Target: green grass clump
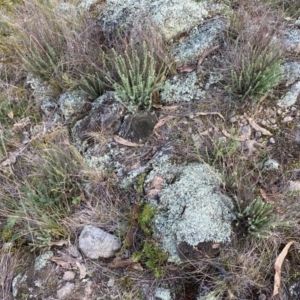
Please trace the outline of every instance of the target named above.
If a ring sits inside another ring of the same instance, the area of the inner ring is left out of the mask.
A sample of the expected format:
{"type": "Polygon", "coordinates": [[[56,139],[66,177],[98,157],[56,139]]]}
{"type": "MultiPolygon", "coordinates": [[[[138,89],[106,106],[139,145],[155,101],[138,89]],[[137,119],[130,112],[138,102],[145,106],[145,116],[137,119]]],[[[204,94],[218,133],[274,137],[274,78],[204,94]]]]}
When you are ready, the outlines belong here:
{"type": "Polygon", "coordinates": [[[18,164],[19,172],[10,176],[1,173],[0,180],[5,183],[5,188],[1,191],[0,196],[1,203],[0,208],[0,216],[6,218],[6,228],[13,232],[12,241],[23,237],[28,237],[34,247],[45,247],[52,239],[64,237],[68,237],[70,233],[66,219],[69,216],[74,212],[74,208],[81,200],[80,196],[82,191],[82,181],[80,174],[84,166],[82,158],[73,147],[67,146],[63,149],[55,145],[51,145],[51,147],[38,150],[35,156],[25,157],[23,163],[21,158],[18,164]]]}
{"type": "Polygon", "coordinates": [[[237,43],[234,49],[230,49],[236,54],[229,59],[229,62],[232,68],[229,74],[227,85],[227,89],[230,93],[232,95],[242,101],[249,98],[255,101],[257,97],[263,95],[278,84],[282,74],[281,66],[283,62],[281,58],[281,52],[277,49],[275,45],[271,44],[264,48],[257,47],[250,44],[243,44],[237,43]]]}
{"type": "Polygon", "coordinates": [[[107,79],[116,91],[117,98],[129,111],[133,112],[140,108],[149,110],[152,106],[152,96],[154,92],[158,90],[161,86],[159,83],[164,76],[167,70],[167,68],[163,65],[157,70],[157,62],[153,54],[149,51],[149,47],[145,41],[142,44],[141,52],[138,52],[135,48],[134,42],[132,40],[129,44],[129,50],[124,53],[119,53],[113,49],[112,59],[115,62],[116,78],[115,78],[109,74],[107,79]]]}
{"type": "Polygon", "coordinates": [[[277,223],[276,222],[276,216],[275,212],[274,207],[271,203],[267,203],[263,201],[259,196],[251,202],[243,209],[242,204],[239,200],[236,200],[237,207],[236,218],[237,216],[236,226],[240,228],[243,231],[257,238],[267,238],[271,234],[271,230],[276,227],[277,223]]]}

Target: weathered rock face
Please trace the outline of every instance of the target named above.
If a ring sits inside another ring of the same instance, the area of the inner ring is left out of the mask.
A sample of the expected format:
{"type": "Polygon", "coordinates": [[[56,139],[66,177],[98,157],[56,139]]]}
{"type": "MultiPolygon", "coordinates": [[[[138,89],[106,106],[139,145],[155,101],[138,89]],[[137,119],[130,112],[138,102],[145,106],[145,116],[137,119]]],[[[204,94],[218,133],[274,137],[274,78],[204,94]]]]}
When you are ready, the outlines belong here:
{"type": "Polygon", "coordinates": [[[231,222],[234,217],[231,211],[233,206],[231,199],[223,194],[220,189],[220,183],[217,172],[211,168],[199,163],[193,163],[186,166],[174,165],[170,164],[167,160],[161,159],[154,163],[154,167],[148,176],[146,182],[150,184],[158,174],[164,181],[162,190],[154,198],[159,200],[152,199],[150,202],[158,208],[158,213],[154,220],[154,232],[157,239],[162,245],[163,250],[169,252],[169,262],[179,262],[183,251],[181,251],[183,245],[197,246],[200,242],[207,242],[222,243],[230,240],[231,230],[231,222]]]}
{"type": "Polygon", "coordinates": [[[79,247],[85,255],[87,257],[93,259],[104,258],[108,258],[114,256],[115,252],[120,249],[121,245],[120,240],[116,237],[96,227],[89,225],[90,226],[85,226],[81,233],[79,237],[79,247]]]}
{"type": "Polygon", "coordinates": [[[124,1],[116,0],[107,0],[107,9],[100,19],[100,24],[109,32],[113,32],[123,26],[130,26],[136,21],[144,24],[146,20],[158,28],[160,28],[161,33],[167,40],[171,40],[182,33],[190,30],[201,23],[210,16],[209,10],[216,12],[221,9],[221,6],[214,5],[206,1],[197,2],[193,0],[188,0],[184,1],[178,0],[165,0],[161,1],[141,0],[128,0],[124,1]]]}

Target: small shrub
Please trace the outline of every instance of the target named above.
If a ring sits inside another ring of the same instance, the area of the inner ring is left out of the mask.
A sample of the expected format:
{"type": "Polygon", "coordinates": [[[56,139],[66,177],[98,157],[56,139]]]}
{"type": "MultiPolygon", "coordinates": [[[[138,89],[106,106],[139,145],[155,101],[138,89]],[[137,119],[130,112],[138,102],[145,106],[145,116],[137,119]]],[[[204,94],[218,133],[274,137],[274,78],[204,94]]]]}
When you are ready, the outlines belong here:
{"type": "Polygon", "coordinates": [[[278,225],[275,220],[276,216],[275,214],[274,207],[271,203],[267,203],[263,201],[259,196],[244,208],[242,208],[242,203],[238,200],[236,200],[237,207],[237,211],[236,215],[237,217],[237,221],[236,226],[237,226],[251,235],[258,238],[265,238],[269,236],[272,228],[278,225]]]}

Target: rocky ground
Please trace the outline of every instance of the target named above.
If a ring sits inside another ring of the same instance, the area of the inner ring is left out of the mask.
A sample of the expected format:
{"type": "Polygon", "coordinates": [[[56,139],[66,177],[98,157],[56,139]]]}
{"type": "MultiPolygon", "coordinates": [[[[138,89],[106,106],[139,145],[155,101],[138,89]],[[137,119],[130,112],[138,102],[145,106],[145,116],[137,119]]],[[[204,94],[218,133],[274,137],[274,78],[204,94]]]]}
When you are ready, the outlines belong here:
{"type": "Polygon", "coordinates": [[[299,241],[300,153],[300,5],[292,1],[193,1],[108,0],[104,1],[40,1],[20,4],[1,1],[0,31],[2,39],[0,43],[0,182],[1,278],[2,299],[87,299],[159,299],[163,300],[218,299],[300,299],[299,241]]]}

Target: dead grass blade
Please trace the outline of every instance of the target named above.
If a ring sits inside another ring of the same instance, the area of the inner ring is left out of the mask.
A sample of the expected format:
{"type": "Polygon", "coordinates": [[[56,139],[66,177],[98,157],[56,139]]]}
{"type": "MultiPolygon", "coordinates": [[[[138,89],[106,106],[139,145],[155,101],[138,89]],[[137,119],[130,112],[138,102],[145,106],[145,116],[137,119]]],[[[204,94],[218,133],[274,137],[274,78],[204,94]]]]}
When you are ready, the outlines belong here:
{"type": "Polygon", "coordinates": [[[217,115],[225,121],[224,117],[219,113],[217,112],[197,112],[199,113],[191,114],[188,116],[191,118],[193,118],[197,116],[201,116],[212,115],[217,115]]]}
{"type": "Polygon", "coordinates": [[[288,252],[288,251],[292,244],[293,244],[297,241],[291,241],[286,245],[277,258],[274,265],[275,273],[274,284],[273,297],[279,293],[279,289],[281,284],[281,268],[284,260],[288,252]]]}
{"type": "Polygon", "coordinates": [[[272,136],[272,133],[258,125],[254,120],[245,113],[244,114],[245,118],[247,119],[251,127],[257,131],[260,131],[263,135],[272,136]]]}
{"type": "Polygon", "coordinates": [[[143,145],[140,144],[134,143],[126,140],[120,137],[121,136],[114,135],[114,140],[118,143],[126,146],[133,147],[138,147],[143,145]]]}
{"type": "Polygon", "coordinates": [[[201,65],[204,59],[211,53],[216,50],[221,46],[218,45],[213,47],[212,47],[207,50],[199,57],[197,65],[197,68],[201,65]]]}

